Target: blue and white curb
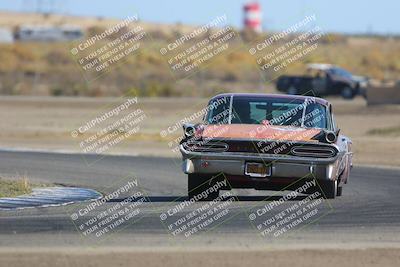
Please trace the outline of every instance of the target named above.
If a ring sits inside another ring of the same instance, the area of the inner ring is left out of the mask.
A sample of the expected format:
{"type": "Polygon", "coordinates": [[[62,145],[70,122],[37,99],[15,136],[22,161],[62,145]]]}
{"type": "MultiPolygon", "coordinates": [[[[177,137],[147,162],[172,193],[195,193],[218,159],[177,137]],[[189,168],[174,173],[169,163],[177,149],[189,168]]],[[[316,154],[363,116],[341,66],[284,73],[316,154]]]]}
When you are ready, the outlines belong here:
{"type": "Polygon", "coordinates": [[[37,188],[33,189],[31,194],[18,196],[13,198],[0,198],[0,209],[19,209],[35,207],[41,207],[60,206],[83,201],[96,200],[101,198],[102,194],[94,190],[90,189],[81,188],[65,187],[53,187],[49,188],[37,188]]]}

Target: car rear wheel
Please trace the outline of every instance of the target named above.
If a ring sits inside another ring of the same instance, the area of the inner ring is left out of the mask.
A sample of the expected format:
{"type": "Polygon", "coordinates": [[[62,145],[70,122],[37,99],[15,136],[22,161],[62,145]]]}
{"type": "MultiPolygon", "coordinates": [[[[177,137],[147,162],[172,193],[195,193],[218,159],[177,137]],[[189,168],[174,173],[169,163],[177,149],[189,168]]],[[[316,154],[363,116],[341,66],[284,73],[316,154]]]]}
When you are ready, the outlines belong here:
{"type": "Polygon", "coordinates": [[[337,191],[337,196],[342,196],[343,187],[339,186],[341,187],[338,186],[337,191]]]}
{"type": "Polygon", "coordinates": [[[287,91],[287,94],[292,95],[298,95],[298,93],[299,93],[297,88],[293,86],[290,86],[287,91]]]}
{"type": "Polygon", "coordinates": [[[353,99],[355,95],[352,88],[348,87],[344,87],[341,91],[341,96],[345,99],[353,99]]]}
{"type": "Polygon", "coordinates": [[[219,197],[219,190],[207,193],[209,194],[205,197],[201,195],[215,184],[215,180],[212,175],[207,175],[201,174],[203,175],[195,174],[189,174],[188,177],[188,195],[190,199],[195,198],[196,201],[211,201],[219,197]]]}
{"type": "Polygon", "coordinates": [[[338,187],[337,185],[337,181],[332,181],[328,180],[330,181],[320,181],[321,192],[324,198],[327,199],[333,199],[336,197],[338,190],[337,192],[338,187]]]}

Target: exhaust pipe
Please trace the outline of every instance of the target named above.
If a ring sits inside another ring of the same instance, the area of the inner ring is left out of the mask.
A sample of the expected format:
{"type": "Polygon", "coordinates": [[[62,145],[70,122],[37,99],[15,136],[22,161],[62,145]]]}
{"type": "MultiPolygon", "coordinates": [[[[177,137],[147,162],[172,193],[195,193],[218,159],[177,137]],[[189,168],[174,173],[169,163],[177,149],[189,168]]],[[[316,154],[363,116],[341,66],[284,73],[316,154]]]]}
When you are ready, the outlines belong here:
{"type": "Polygon", "coordinates": [[[185,137],[190,137],[194,136],[195,132],[196,129],[194,125],[190,124],[184,124],[183,127],[183,129],[185,137]]]}
{"type": "Polygon", "coordinates": [[[336,133],[332,131],[327,131],[325,135],[325,138],[328,143],[334,143],[336,141],[337,137],[336,133]]]}

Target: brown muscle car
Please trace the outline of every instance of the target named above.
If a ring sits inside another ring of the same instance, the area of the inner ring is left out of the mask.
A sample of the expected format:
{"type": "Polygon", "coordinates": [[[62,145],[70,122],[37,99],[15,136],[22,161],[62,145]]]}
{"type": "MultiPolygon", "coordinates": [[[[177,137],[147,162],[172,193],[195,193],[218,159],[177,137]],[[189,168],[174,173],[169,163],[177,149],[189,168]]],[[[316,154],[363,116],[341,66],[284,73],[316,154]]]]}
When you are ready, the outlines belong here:
{"type": "Polygon", "coordinates": [[[219,191],[235,188],[251,188],[259,190],[296,190],[290,186],[299,180],[306,181],[316,181],[314,188],[309,188],[306,193],[320,191],[323,197],[331,199],[341,195],[343,187],[348,181],[352,163],[351,139],[341,134],[335,123],[331,104],[326,100],[314,97],[271,94],[221,94],[212,98],[206,108],[206,115],[202,124],[184,124],[184,137],[180,144],[180,149],[183,159],[183,170],[188,176],[188,191],[190,199],[199,200],[213,200],[219,197],[219,191]]]}

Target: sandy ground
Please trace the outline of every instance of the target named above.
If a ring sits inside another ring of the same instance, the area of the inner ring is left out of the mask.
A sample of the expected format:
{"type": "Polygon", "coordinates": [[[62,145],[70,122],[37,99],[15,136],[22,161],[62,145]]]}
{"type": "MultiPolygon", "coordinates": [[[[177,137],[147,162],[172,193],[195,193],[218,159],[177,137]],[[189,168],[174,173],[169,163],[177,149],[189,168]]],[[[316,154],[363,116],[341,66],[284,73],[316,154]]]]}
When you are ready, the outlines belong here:
{"type": "MultiPolygon", "coordinates": [[[[78,152],[82,150],[78,144],[87,137],[71,138],[71,131],[123,102],[121,98],[108,98],[96,99],[92,98],[10,97],[0,97],[0,126],[2,130],[0,134],[0,148],[28,149],[78,152]]],[[[354,145],[354,164],[400,166],[400,158],[397,154],[400,150],[400,106],[391,105],[381,106],[367,106],[364,100],[360,97],[351,102],[336,98],[330,99],[334,106],[337,121],[342,133],[352,138],[354,145]],[[394,133],[370,134],[371,130],[390,128],[399,127],[394,133]]],[[[149,155],[180,157],[179,153],[173,152],[168,144],[181,135],[180,120],[198,112],[206,105],[208,99],[186,98],[140,98],[135,108],[141,108],[147,116],[140,124],[140,131],[112,147],[103,153],[118,154],[149,155]],[[177,124],[177,130],[170,133],[165,137],[160,137],[160,132],[172,127],[177,124]]]]}
{"type": "MultiPolygon", "coordinates": [[[[155,248],[141,249],[137,247],[121,246],[87,248],[60,247],[52,248],[40,247],[31,244],[24,248],[10,247],[0,250],[0,266],[164,266],[242,266],[250,264],[257,266],[353,266],[400,266],[400,248],[397,242],[380,246],[375,242],[370,243],[360,239],[362,246],[337,243],[331,247],[330,237],[321,239],[323,245],[290,247],[286,244],[261,247],[234,247],[226,248],[226,239],[222,247],[210,246],[203,248],[155,248]]],[[[124,101],[114,98],[101,99],[73,98],[0,97],[0,148],[81,152],[79,144],[81,139],[71,137],[71,131],[88,121],[124,101]]],[[[346,101],[339,99],[331,99],[334,106],[337,121],[343,133],[351,137],[354,143],[355,164],[399,166],[400,137],[399,133],[372,135],[368,131],[396,127],[400,127],[400,106],[384,106],[368,107],[363,99],[359,98],[353,101],[346,101]]],[[[170,150],[168,143],[181,134],[181,128],[164,138],[160,136],[160,132],[174,125],[183,118],[205,107],[207,99],[177,98],[164,99],[155,99],[139,99],[138,106],[146,113],[146,119],[142,122],[139,133],[113,147],[105,153],[168,156],[180,156],[170,150]]]]}
{"type": "Polygon", "coordinates": [[[210,249],[192,251],[183,249],[177,250],[144,251],[132,250],[125,248],[106,248],[93,250],[89,249],[55,250],[33,250],[13,252],[14,251],[0,251],[0,266],[12,266],[16,267],[25,266],[145,266],[149,267],[168,266],[247,266],[250,261],[253,266],[295,266],[299,267],[322,266],[328,267],[345,266],[357,267],[366,266],[400,266],[400,250],[395,248],[391,249],[382,249],[378,248],[366,249],[335,249],[327,250],[311,249],[273,250],[269,249],[247,250],[226,250],[210,249]]]}

